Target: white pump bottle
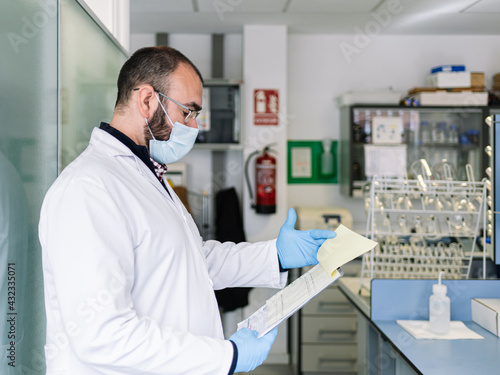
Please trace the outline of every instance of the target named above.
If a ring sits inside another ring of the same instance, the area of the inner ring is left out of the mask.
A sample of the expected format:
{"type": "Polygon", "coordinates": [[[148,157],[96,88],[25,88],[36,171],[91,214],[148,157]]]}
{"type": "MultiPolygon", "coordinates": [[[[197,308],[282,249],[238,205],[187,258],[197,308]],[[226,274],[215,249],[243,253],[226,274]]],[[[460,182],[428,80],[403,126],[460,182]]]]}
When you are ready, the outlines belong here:
{"type": "Polygon", "coordinates": [[[433,285],[433,293],[430,297],[429,304],[429,310],[430,332],[441,335],[448,333],[450,326],[450,298],[446,295],[447,291],[447,286],[441,284],[441,276],[443,272],[439,272],[439,283],[433,285]]]}
{"type": "Polygon", "coordinates": [[[322,142],[323,148],[323,152],[321,155],[321,174],[327,176],[332,175],[334,171],[333,168],[333,155],[331,152],[331,146],[332,140],[330,139],[324,139],[322,142]]]}

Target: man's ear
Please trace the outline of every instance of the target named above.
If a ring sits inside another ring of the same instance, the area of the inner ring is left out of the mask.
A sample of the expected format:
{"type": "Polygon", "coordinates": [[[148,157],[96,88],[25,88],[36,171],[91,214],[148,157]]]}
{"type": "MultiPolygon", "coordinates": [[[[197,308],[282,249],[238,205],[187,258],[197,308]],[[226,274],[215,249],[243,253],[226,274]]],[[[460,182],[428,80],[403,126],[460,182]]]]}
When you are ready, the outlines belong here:
{"type": "Polygon", "coordinates": [[[148,85],[144,85],[139,88],[137,93],[136,100],[138,111],[140,112],[141,116],[145,118],[150,119],[156,111],[158,106],[158,101],[153,88],[148,85]]]}

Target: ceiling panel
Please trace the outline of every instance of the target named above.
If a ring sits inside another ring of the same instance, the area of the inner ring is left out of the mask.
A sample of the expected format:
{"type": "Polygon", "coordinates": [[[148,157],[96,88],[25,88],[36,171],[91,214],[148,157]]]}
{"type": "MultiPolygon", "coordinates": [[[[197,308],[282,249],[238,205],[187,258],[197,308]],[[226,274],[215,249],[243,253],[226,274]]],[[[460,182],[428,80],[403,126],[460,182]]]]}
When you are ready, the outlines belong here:
{"type": "Polygon", "coordinates": [[[193,10],[192,1],[180,0],[131,0],[130,3],[131,16],[135,12],[192,12],[193,10]]]}
{"type": "Polygon", "coordinates": [[[287,2],[286,0],[197,0],[199,12],[206,12],[228,13],[237,12],[257,12],[261,13],[276,12],[282,12],[287,2]]]}
{"type": "MultiPolygon", "coordinates": [[[[384,32],[389,33],[419,33],[428,34],[439,30],[443,30],[437,33],[447,33],[447,29],[451,34],[460,33],[462,27],[464,34],[467,27],[467,19],[461,11],[478,0],[421,0],[417,1],[411,0],[399,0],[397,7],[393,8],[391,16],[384,27],[384,32]]],[[[376,8],[375,13],[390,9],[390,4],[395,2],[392,0],[386,0],[376,8]]]]}
{"type": "Polygon", "coordinates": [[[496,13],[500,13],[500,1],[498,0],[480,0],[475,3],[465,10],[465,12],[474,12],[489,13],[493,12],[496,13]]]}
{"type": "Polygon", "coordinates": [[[328,12],[335,13],[339,12],[343,13],[348,12],[368,12],[374,9],[382,0],[291,0],[286,11],[292,13],[297,12],[312,13],[311,12],[321,13],[328,12]]]}
{"type": "Polygon", "coordinates": [[[131,33],[155,33],[159,32],[178,33],[242,33],[244,25],[252,24],[273,25],[286,25],[290,33],[312,33],[357,34],[361,28],[365,32],[373,32],[374,21],[379,23],[377,34],[411,34],[500,35],[500,23],[495,6],[500,0],[417,0],[288,0],[223,0],[131,0],[131,33]],[[314,4],[310,10],[299,11],[300,6],[314,4]],[[482,10],[485,5],[491,10],[483,13],[475,10],[482,10]],[[194,2],[199,11],[194,11],[190,8],[194,2]],[[337,5],[334,11],[328,11],[330,5],[337,5]],[[287,3],[289,7],[287,12],[281,12],[287,3]],[[226,8],[215,8],[216,4],[220,6],[225,4],[226,8]],[[387,17],[387,9],[394,11],[387,17]],[[375,9],[369,7],[376,3],[375,9]],[[362,7],[370,8],[364,12],[362,7]],[[343,4],[346,8],[341,8],[339,4],[343,4]],[[385,17],[379,16],[385,12],[385,17]]]}
{"type": "Polygon", "coordinates": [[[450,15],[432,17],[430,18],[419,18],[415,15],[410,18],[398,20],[392,24],[390,29],[386,30],[386,34],[400,35],[404,34],[413,35],[417,34],[428,35],[499,35],[498,16],[493,13],[489,14],[471,13],[467,14],[462,13],[450,15]]]}
{"type": "Polygon", "coordinates": [[[398,14],[404,14],[427,13],[431,15],[460,13],[465,9],[471,6],[479,0],[438,0],[440,1],[432,0],[399,0],[396,2],[393,0],[385,0],[377,9],[384,7],[388,9],[390,4],[399,4],[394,8],[398,10],[398,14]]]}

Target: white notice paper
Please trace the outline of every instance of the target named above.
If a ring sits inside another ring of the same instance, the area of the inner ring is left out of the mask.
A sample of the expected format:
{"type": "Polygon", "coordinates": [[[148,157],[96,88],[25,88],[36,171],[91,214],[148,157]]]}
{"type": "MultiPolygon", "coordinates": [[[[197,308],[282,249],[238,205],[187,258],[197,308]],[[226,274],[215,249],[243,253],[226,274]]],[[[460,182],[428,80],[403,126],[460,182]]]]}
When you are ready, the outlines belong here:
{"type": "Polygon", "coordinates": [[[407,169],[406,163],[407,157],[407,145],[395,145],[391,146],[364,144],[365,160],[365,173],[367,177],[381,176],[390,177],[405,177],[407,169]]]}
{"type": "Polygon", "coordinates": [[[401,144],[401,130],[403,127],[403,117],[375,116],[372,120],[372,126],[373,130],[372,135],[372,140],[374,144],[401,144]]]}
{"type": "Polygon", "coordinates": [[[375,247],[376,243],[350,230],[341,224],[336,230],[337,236],[324,242],[318,253],[318,259],[320,263],[266,301],[266,304],[242,322],[238,323],[238,330],[245,327],[255,330],[259,333],[258,337],[263,336],[289,317],[337,279],[343,275],[340,266],[375,247]]]}
{"type": "Polygon", "coordinates": [[[293,178],[311,178],[312,174],[312,153],[311,148],[307,147],[293,147],[291,150],[291,174],[293,178]]]}

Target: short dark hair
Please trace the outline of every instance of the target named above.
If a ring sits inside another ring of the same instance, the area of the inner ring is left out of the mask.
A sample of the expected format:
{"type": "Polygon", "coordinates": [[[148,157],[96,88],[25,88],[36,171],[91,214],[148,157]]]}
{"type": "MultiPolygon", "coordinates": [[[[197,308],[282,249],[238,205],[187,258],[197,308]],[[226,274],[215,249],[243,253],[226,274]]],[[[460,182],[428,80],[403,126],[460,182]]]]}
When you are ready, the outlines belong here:
{"type": "Polygon", "coordinates": [[[187,57],[174,48],[163,46],[147,47],[138,50],[125,62],[120,71],[117,83],[118,91],[115,109],[124,106],[128,103],[132,90],[142,84],[149,84],[158,90],[168,95],[170,76],[177,68],[180,63],[185,63],[193,68],[203,84],[203,79],[200,72],[196,67],[187,57]]]}

